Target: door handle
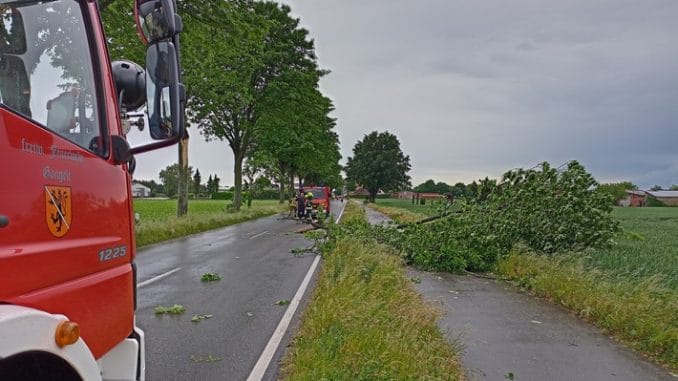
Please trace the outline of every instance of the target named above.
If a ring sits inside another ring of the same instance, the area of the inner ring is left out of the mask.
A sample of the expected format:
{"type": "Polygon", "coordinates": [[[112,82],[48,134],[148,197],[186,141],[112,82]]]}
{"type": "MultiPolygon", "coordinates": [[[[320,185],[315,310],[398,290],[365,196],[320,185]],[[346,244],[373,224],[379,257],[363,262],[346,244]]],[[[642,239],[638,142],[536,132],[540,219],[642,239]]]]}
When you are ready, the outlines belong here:
{"type": "Polygon", "coordinates": [[[0,228],[3,228],[9,225],[9,219],[8,217],[4,215],[0,215],[0,228]]]}

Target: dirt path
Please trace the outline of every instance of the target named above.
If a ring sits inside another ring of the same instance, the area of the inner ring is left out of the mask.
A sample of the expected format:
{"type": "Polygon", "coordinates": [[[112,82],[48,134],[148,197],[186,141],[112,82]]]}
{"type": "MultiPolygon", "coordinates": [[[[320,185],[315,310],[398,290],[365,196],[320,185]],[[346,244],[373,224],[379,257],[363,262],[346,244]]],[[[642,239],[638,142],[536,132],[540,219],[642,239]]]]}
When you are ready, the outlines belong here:
{"type": "MultiPolygon", "coordinates": [[[[600,381],[614,380],[619,381],[674,381],[678,379],[634,352],[618,344],[604,335],[596,328],[582,321],[569,312],[551,303],[522,293],[505,283],[487,279],[443,273],[431,273],[408,269],[408,276],[415,280],[416,287],[426,298],[442,308],[443,314],[438,323],[441,330],[455,346],[461,348],[462,362],[470,381],[482,380],[501,381],[507,380],[600,381]]],[[[367,207],[367,216],[370,221],[382,223],[385,216],[367,207]]]]}

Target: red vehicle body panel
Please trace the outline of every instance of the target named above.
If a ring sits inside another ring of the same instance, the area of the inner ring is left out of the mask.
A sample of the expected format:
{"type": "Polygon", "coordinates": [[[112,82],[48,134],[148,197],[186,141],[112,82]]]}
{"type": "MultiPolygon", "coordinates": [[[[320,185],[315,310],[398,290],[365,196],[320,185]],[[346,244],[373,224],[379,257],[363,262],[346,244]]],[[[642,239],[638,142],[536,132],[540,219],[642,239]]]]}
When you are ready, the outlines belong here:
{"type": "Polygon", "coordinates": [[[312,201],[314,204],[318,205],[318,208],[328,212],[329,214],[330,208],[330,187],[305,187],[303,192],[307,193],[309,192],[313,193],[314,197],[312,201]]]}
{"type": "MultiPolygon", "coordinates": [[[[26,306],[52,313],[63,314],[80,325],[81,336],[97,359],[133,332],[135,290],[133,266],[135,252],[132,219],[130,178],[125,165],[114,165],[112,158],[102,158],[35,123],[4,108],[0,108],[0,196],[0,214],[9,217],[9,225],[0,229],[0,302],[26,306]],[[49,231],[47,219],[46,186],[70,187],[71,221],[67,234],[57,238],[49,231]],[[101,250],[119,248],[119,257],[102,261],[101,250]],[[69,154],[52,156],[54,148],[69,154]]],[[[95,1],[88,0],[86,9],[93,24],[89,39],[98,56],[93,60],[100,73],[95,73],[98,87],[102,89],[98,97],[104,113],[101,117],[106,126],[101,135],[106,139],[121,132],[116,99],[104,37],[95,1]]]]}

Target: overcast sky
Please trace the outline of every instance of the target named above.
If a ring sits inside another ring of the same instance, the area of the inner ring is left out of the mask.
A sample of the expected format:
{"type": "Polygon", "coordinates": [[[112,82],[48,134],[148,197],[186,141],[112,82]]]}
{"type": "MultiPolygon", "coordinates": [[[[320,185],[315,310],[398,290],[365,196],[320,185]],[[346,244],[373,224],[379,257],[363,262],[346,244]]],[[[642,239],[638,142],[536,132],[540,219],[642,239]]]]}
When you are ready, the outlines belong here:
{"type": "MultiPolygon", "coordinates": [[[[468,182],[486,176],[497,177],[510,168],[529,167],[546,160],[557,166],[571,159],[579,160],[601,182],[629,180],[646,189],[655,184],[667,186],[678,182],[678,1],[570,0],[566,1],[448,0],[340,0],[296,0],[287,2],[315,41],[320,66],[333,72],[321,81],[322,91],[334,100],[343,160],[352,154],[353,145],[371,130],[388,131],[398,136],[404,153],[410,155],[414,185],[431,178],[449,183],[468,182]]],[[[226,142],[207,142],[191,127],[190,164],[201,171],[204,181],[210,173],[217,173],[224,184],[233,184],[232,156],[226,142]]],[[[156,153],[138,155],[137,178],[156,178],[162,168],[177,160],[175,147],[156,153]]]]}

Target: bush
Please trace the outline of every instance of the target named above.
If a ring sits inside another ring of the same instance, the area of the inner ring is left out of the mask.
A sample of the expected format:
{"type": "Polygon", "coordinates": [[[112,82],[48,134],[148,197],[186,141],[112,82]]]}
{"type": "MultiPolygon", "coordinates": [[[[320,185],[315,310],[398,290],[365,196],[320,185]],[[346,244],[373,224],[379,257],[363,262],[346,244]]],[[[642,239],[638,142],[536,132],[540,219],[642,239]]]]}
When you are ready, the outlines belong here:
{"type": "Polygon", "coordinates": [[[224,192],[213,192],[211,198],[214,200],[233,200],[233,192],[231,191],[226,191],[224,192]]]}

